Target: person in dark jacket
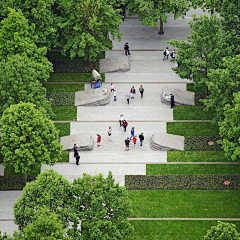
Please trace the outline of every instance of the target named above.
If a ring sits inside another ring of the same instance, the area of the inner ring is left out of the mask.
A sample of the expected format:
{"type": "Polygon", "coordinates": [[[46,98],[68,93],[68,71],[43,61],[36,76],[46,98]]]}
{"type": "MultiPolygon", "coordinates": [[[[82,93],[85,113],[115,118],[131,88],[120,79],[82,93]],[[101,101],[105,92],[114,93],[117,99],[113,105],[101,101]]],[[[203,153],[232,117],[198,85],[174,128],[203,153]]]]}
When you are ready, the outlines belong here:
{"type": "Polygon", "coordinates": [[[127,41],[125,45],[124,46],[125,53],[126,57],[127,55],[131,55],[129,51],[130,48],[127,41]]]}
{"type": "Polygon", "coordinates": [[[80,157],[78,153],[77,152],[76,159],[76,165],[80,165],[79,164],[80,157]]]}
{"type": "Polygon", "coordinates": [[[140,141],[140,145],[141,147],[144,139],[144,136],[142,132],[139,136],[140,141]]]}
{"type": "Polygon", "coordinates": [[[124,129],[124,132],[126,132],[126,129],[128,124],[126,120],[125,121],[124,119],[122,124],[124,129]]]}
{"type": "Polygon", "coordinates": [[[172,109],[174,106],[174,95],[172,94],[170,94],[171,100],[171,105],[170,109],[172,109]]]}

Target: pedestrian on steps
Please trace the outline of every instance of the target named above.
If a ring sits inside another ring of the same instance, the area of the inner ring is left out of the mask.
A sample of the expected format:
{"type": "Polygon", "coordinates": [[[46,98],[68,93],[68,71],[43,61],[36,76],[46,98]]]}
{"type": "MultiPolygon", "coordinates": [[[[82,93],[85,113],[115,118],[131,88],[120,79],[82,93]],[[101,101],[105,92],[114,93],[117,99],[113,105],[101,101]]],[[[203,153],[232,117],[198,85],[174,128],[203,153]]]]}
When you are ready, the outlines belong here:
{"type": "Polygon", "coordinates": [[[122,124],[124,129],[124,132],[126,132],[126,129],[128,124],[126,120],[124,120],[122,124]]]}
{"type": "Polygon", "coordinates": [[[141,85],[139,89],[139,93],[141,94],[141,100],[143,97],[144,89],[142,85],[141,85]]]}
{"type": "Polygon", "coordinates": [[[131,97],[129,92],[128,91],[125,95],[125,96],[127,100],[128,105],[129,103],[130,97],[131,97]]]}
{"type": "Polygon", "coordinates": [[[110,125],[108,131],[109,140],[111,141],[112,129],[110,125]]]}
{"type": "Polygon", "coordinates": [[[144,138],[144,136],[142,132],[139,136],[140,142],[140,146],[142,146],[144,138]]]}
{"type": "Polygon", "coordinates": [[[110,87],[111,95],[113,91],[114,93],[114,87],[113,83],[110,84],[110,87]]]}
{"type": "Polygon", "coordinates": [[[122,128],[122,123],[123,125],[124,117],[122,113],[119,117],[120,128],[121,126],[122,128]]]}
{"type": "Polygon", "coordinates": [[[99,148],[101,140],[101,137],[98,133],[97,136],[97,145],[99,148]]]}
{"type": "Polygon", "coordinates": [[[131,134],[130,141],[135,135],[135,131],[133,126],[131,130],[131,134]]]}
{"type": "Polygon", "coordinates": [[[128,43],[127,41],[125,45],[124,46],[125,53],[126,57],[127,55],[131,55],[131,53],[129,51],[130,48],[128,43]]]}
{"type": "Polygon", "coordinates": [[[118,100],[116,99],[117,95],[117,91],[115,89],[114,92],[114,101],[118,100]]]}
{"type": "Polygon", "coordinates": [[[125,141],[125,151],[129,151],[129,146],[131,143],[128,137],[125,141]]]}
{"type": "Polygon", "coordinates": [[[168,46],[163,52],[163,61],[165,60],[165,56],[168,60],[169,58],[169,53],[168,46]]]}

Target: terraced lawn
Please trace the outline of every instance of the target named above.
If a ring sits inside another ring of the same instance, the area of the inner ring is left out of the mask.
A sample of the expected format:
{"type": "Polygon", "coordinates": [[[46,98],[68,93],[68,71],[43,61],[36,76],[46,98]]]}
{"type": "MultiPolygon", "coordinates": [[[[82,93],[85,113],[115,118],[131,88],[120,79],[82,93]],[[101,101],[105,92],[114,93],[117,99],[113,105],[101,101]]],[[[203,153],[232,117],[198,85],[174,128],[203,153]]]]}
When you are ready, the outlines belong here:
{"type": "Polygon", "coordinates": [[[240,191],[222,190],[129,190],[128,192],[129,198],[132,202],[132,206],[133,212],[130,217],[135,218],[145,218],[143,217],[152,218],[171,218],[175,217],[188,218],[240,218],[240,206],[239,201],[240,195],[240,191]]]}

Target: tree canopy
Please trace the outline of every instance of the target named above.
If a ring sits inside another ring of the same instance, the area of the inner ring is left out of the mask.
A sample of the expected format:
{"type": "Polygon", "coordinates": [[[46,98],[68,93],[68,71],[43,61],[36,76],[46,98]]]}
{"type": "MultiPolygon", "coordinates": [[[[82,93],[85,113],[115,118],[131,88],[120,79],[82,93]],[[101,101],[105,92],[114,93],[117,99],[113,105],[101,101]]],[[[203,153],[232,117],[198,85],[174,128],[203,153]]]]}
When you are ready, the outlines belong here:
{"type": "Polygon", "coordinates": [[[217,226],[212,226],[210,230],[208,230],[206,236],[203,238],[206,240],[216,240],[214,239],[219,240],[238,240],[240,239],[240,235],[237,231],[236,229],[236,225],[235,225],[231,223],[224,222],[218,221],[217,226]]]}
{"type": "Polygon", "coordinates": [[[225,117],[223,121],[219,123],[220,129],[219,134],[224,139],[219,141],[220,144],[221,142],[226,157],[234,161],[239,161],[240,159],[240,139],[239,135],[240,129],[240,92],[233,94],[234,95],[234,99],[232,105],[228,104],[225,105],[224,110],[224,115],[225,117]]]}
{"type": "Polygon", "coordinates": [[[160,19],[160,34],[163,34],[163,29],[162,22],[166,22],[167,18],[166,13],[173,13],[175,19],[179,17],[183,17],[189,9],[190,3],[189,1],[181,0],[169,0],[165,1],[151,0],[128,0],[127,3],[127,8],[130,12],[130,15],[135,15],[136,13],[140,17],[142,22],[145,26],[149,25],[153,27],[157,27],[158,20],[160,19]]]}
{"type": "Polygon", "coordinates": [[[122,16],[118,13],[120,13],[120,9],[116,9],[111,5],[109,0],[60,0],[60,7],[62,18],[62,22],[60,26],[62,33],[61,41],[61,45],[63,48],[63,54],[69,54],[72,59],[76,56],[82,57],[86,60],[95,61],[97,57],[101,50],[107,50],[112,48],[112,42],[109,37],[109,32],[114,40],[116,36],[120,41],[121,35],[118,30],[120,25],[122,21],[122,16]]]}
{"type": "Polygon", "coordinates": [[[17,10],[21,10],[24,16],[28,21],[30,25],[34,24],[35,28],[34,33],[37,37],[36,41],[35,41],[38,47],[46,47],[49,49],[53,47],[57,47],[59,44],[59,38],[60,34],[58,28],[58,24],[61,19],[57,14],[56,4],[57,0],[10,0],[12,1],[6,0],[1,0],[0,5],[0,15],[7,16],[8,12],[8,7],[17,10]]]}
{"type": "MultiPolygon", "coordinates": [[[[171,40],[167,42],[177,48],[177,61],[180,66],[172,69],[182,78],[186,78],[195,82],[197,86],[206,86],[206,84],[209,80],[208,74],[212,69],[216,69],[220,66],[222,62],[222,58],[231,54],[232,46],[227,46],[223,38],[223,34],[221,21],[216,15],[212,15],[208,18],[206,15],[198,17],[195,15],[193,15],[193,21],[190,21],[189,24],[191,28],[191,36],[188,36],[188,42],[183,41],[171,40]]],[[[208,94],[206,91],[206,95],[208,94]]]]}
{"type": "Polygon", "coordinates": [[[49,77],[51,67],[50,63],[47,65],[36,62],[25,56],[21,56],[18,54],[9,57],[5,60],[0,61],[0,89],[1,93],[0,98],[0,116],[4,110],[11,106],[13,104],[17,104],[21,102],[29,102],[35,104],[37,108],[44,107],[47,111],[47,113],[51,115],[52,113],[50,102],[46,98],[46,90],[40,83],[40,81],[46,81],[49,77]]]}
{"type": "Polygon", "coordinates": [[[58,130],[56,128],[54,124],[49,118],[43,108],[36,109],[34,104],[30,103],[18,103],[20,104],[12,105],[4,111],[1,121],[2,128],[1,131],[1,140],[2,152],[4,156],[4,168],[8,165],[13,165],[15,172],[19,172],[25,175],[25,183],[27,179],[27,173],[30,171],[33,164],[40,164],[44,163],[52,165],[61,158],[61,154],[62,146],[59,142],[58,130]]]}
{"type": "Polygon", "coordinates": [[[115,184],[111,172],[106,179],[100,174],[94,177],[87,175],[77,179],[71,184],[55,171],[47,169],[39,175],[35,181],[27,184],[23,191],[23,194],[14,205],[14,210],[15,222],[19,227],[21,231],[35,220],[38,212],[42,207],[47,208],[52,212],[58,214],[64,228],[68,228],[67,234],[75,239],[122,239],[132,231],[132,227],[127,220],[130,212],[130,205],[125,188],[115,184]],[[81,231],[79,226],[81,223],[81,231]]]}

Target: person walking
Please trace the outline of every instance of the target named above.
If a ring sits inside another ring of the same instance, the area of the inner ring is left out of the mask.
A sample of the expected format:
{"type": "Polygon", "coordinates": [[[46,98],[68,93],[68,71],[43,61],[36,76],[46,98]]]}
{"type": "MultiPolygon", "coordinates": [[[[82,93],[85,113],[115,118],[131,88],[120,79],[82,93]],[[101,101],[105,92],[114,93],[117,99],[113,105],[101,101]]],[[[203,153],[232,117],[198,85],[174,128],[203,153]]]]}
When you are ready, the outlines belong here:
{"type": "Polygon", "coordinates": [[[111,141],[112,129],[110,125],[108,131],[109,140],[111,141]]]}
{"type": "Polygon", "coordinates": [[[127,55],[131,55],[129,51],[130,48],[128,43],[127,41],[125,45],[124,46],[125,53],[126,57],[127,55]]]}
{"type": "Polygon", "coordinates": [[[97,145],[99,148],[101,140],[101,137],[98,133],[97,136],[97,145]]]}
{"type": "Polygon", "coordinates": [[[141,85],[139,89],[139,93],[141,94],[141,100],[143,97],[144,89],[142,85],[141,85]]]}
{"type": "Polygon", "coordinates": [[[174,59],[175,61],[176,55],[176,50],[175,49],[170,53],[171,59],[174,59]]]}
{"type": "Polygon", "coordinates": [[[131,143],[128,137],[125,141],[125,151],[129,151],[129,146],[131,143]]]}
{"type": "Polygon", "coordinates": [[[135,135],[133,138],[133,142],[134,146],[135,147],[137,139],[135,135]]]}
{"type": "Polygon", "coordinates": [[[111,95],[113,91],[114,93],[114,87],[113,83],[110,84],[110,87],[111,95]]]}
{"type": "Polygon", "coordinates": [[[122,124],[124,129],[124,132],[126,132],[126,129],[128,124],[126,120],[125,121],[124,119],[122,124]]]}
{"type": "Polygon", "coordinates": [[[123,125],[124,117],[122,113],[119,117],[120,128],[121,126],[122,128],[122,123],[123,125]]]}
{"type": "Polygon", "coordinates": [[[130,93],[131,97],[131,99],[134,99],[134,95],[136,94],[136,89],[133,87],[135,86],[133,86],[130,91],[131,95],[130,93]]]}
{"type": "Polygon", "coordinates": [[[165,56],[168,60],[169,58],[169,53],[168,46],[163,52],[163,61],[165,60],[165,56]]]}
{"type": "Polygon", "coordinates": [[[135,135],[135,131],[133,126],[131,130],[131,134],[130,141],[135,135]]]}
{"type": "Polygon", "coordinates": [[[171,98],[171,105],[170,109],[172,109],[174,106],[174,96],[171,92],[170,96],[171,98]]]}
{"type": "Polygon", "coordinates": [[[115,89],[114,92],[114,101],[118,100],[116,99],[117,95],[117,91],[115,89]]]}
{"type": "Polygon", "coordinates": [[[76,154],[77,155],[78,154],[77,149],[78,151],[78,148],[76,144],[75,143],[73,148],[74,152],[74,158],[76,154]]]}
{"type": "Polygon", "coordinates": [[[144,138],[144,136],[142,132],[139,136],[140,142],[140,146],[142,146],[144,138]]]}
{"type": "Polygon", "coordinates": [[[80,156],[79,153],[77,153],[76,158],[76,165],[79,165],[80,156]]]}
{"type": "Polygon", "coordinates": [[[127,102],[129,105],[130,95],[128,91],[125,95],[125,96],[127,100],[127,102]]]}

